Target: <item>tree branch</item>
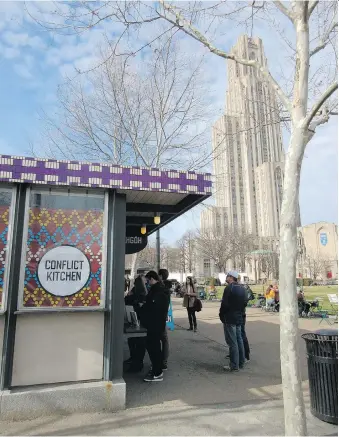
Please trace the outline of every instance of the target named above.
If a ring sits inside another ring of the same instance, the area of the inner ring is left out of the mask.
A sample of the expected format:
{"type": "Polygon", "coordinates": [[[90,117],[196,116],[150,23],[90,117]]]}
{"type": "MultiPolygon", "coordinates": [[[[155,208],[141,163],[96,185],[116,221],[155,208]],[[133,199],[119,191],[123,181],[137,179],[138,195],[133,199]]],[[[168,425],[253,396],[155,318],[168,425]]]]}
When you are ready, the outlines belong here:
{"type": "Polygon", "coordinates": [[[284,15],[290,19],[293,24],[294,22],[294,15],[291,9],[286,8],[283,3],[280,0],[276,0],[273,2],[275,5],[284,15]]]}
{"type": "Polygon", "coordinates": [[[160,0],[160,2],[166,12],[167,11],[175,16],[175,20],[170,18],[165,14],[158,12],[160,16],[169,22],[200,43],[201,43],[213,53],[220,57],[232,60],[240,64],[256,68],[272,86],[287,110],[292,114],[292,105],[288,98],[278,83],[266,68],[257,61],[239,58],[233,54],[229,54],[224,51],[217,48],[210,42],[207,39],[204,35],[189,22],[177,11],[171,5],[167,4],[164,0],[160,0]]]}
{"type": "Polygon", "coordinates": [[[336,20],[324,35],[320,41],[320,44],[310,51],[310,57],[311,57],[317,53],[322,50],[327,46],[329,37],[332,31],[338,26],[338,22],[336,20]]]}
{"type": "Polygon", "coordinates": [[[313,119],[326,101],[338,88],[338,81],[336,81],[326,90],[320,98],[315,104],[312,108],[310,112],[306,117],[303,123],[303,127],[308,127],[313,119]]]}
{"type": "Polygon", "coordinates": [[[312,14],[317,5],[318,5],[319,1],[320,0],[313,0],[315,1],[310,1],[308,7],[308,16],[310,17],[312,14]]]}

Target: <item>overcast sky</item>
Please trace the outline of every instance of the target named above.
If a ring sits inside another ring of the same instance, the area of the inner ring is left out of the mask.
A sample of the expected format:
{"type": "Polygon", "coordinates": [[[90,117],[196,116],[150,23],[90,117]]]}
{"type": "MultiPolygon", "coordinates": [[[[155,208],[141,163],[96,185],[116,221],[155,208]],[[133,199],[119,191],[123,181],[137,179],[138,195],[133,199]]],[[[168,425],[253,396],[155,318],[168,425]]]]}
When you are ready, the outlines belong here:
{"type": "MultiPolygon", "coordinates": [[[[80,68],[87,68],[92,65],[103,39],[103,29],[99,28],[94,31],[84,33],[80,38],[51,35],[36,24],[25,14],[23,2],[0,2],[0,34],[0,96],[0,154],[29,155],[30,144],[36,141],[41,130],[41,125],[38,115],[42,109],[51,113],[56,103],[57,86],[63,82],[65,75],[74,74],[74,65],[80,68]]],[[[320,221],[337,222],[338,204],[337,174],[338,170],[338,154],[337,150],[338,138],[337,119],[333,118],[329,124],[319,127],[316,135],[307,148],[302,170],[300,198],[302,225],[320,221]]],[[[223,112],[227,82],[225,61],[210,53],[206,58],[202,80],[209,94],[212,107],[211,125],[223,112]]],[[[262,37],[269,64],[273,73],[284,67],[281,63],[282,51],[275,31],[262,27],[253,29],[253,34],[262,37]]],[[[168,243],[174,242],[186,229],[199,227],[199,215],[201,208],[197,208],[171,223],[162,233],[168,243]]],[[[222,48],[229,49],[243,32],[240,27],[232,26],[222,37],[222,48]]],[[[189,38],[183,37],[183,49],[190,53],[195,53],[202,48],[189,38]]],[[[105,32],[114,32],[111,26],[105,25],[105,32]]],[[[48,3],[40,3],[44,7],[48,8],[48,3]]]]}

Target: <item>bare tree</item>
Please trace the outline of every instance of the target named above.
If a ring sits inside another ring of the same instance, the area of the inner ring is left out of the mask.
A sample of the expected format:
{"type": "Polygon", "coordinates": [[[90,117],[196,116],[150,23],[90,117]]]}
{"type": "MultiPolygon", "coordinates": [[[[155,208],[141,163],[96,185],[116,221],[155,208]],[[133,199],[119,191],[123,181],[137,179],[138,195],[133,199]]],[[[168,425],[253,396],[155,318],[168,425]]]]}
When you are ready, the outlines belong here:
{"type": "Polygon", "coordinates": [[[62,32],[82,32],[99,24],[105,19],[125,25],[122,35],[139,28],[142,24],[153,26],[156,21],[165,20],[170,28],[179,30],[199,43],[215,55],[253,69],[266,81],[279,99],[290,122],[290,139],[285,162],[284,181],[280,225],[280,287],[282,291],[280,298],[280,328],[281,366],[285,416],[285,435],[306,435],[306,419],[298,357],[298,317],[295,289],[297,250],[297,224],[299,209],[299,191],[301,167],[306,147],[320,126],[328,122],[331,114],[337,112],[337,101],[333,97],[338,88],[337,75],[337,56],[336,37],[338,24],[337,17],[337,2],[318,2],[320,0],[283,2],[279,0],[272,2],[220,2],[208,4],[203,2],[179,3],[168,3],[161,0],[157,3],[129,2],[105,2],[101,5],[89,2],[79,2],[67,11],[55,12],[61,20],[45,23],[46,27],[62,32]],[[265,20],[277,31],[290,50],[289,58],[284,67],[288,75],[287,80],[277,80],[271,73],[267,65],[262,62],[227,52],[212,41],[218,41],[215,33],[225,36],[225,29],[230,28],[234,21],[241,22],[251,34],[255,19],[265,20]],[[319,66],[313,61],[322,53],[332,57],[330,62],[319,66]],[[286,31],[288,27],[293,29],[291,41],[286,31]]]}
{"type": "Polygon", "coordinates": [[[187,231],[176,243],[179,249],[180,264],[181,268],[180,271],[184,272],[193,273],[195,269],[195,265],[196,243],[196,232],[192,231],[187,231]]]}
{"type": "Polygon", "coordinates": [[[186,54],[182,52],[171,36],[165,40],[161,39],[155,43],[152,52],[144,62],[142,66],[131,58],[113,56],[107,58],[106,51],[102,53],[102,64],[93,70],[83,74],[59,87],[59,117],[45,115],[46,126],[44,138],[44,146],[46,150],[46,136],[49,141],[48,155],[57,155],[68,158],[106,161],[124,165],[140,165],[148,168],[165,166],[178,168],[189,167],[206,149],[206,129],[204,123],[208,112],[205,92],[198,82],[201,58],[190,63],[186,54]]]}
{"type": "Polygon", "coordinates": [[[233,230],[234,237],[235,253],[234,252],[237,267],[241,272],[245,272],[246,266],[246,262],[251,261],[251,253],[254,249],[257,238],[253,234],[249,233],[244,229],[242,230],[233,230]]]}
{"type": "Polygon", "coordinates": [[[161,268],[165,268],[169,271],[170,275],[174,272],[180,272],[181,265],[180,258],[180,249],[176,247],[172,247],[164,245],[163,245],[161,249],[161,268]]]}
{"type": "Polygon", "coordinates": [[[311,279],[315,281],[320,278],[322,279],[326,279],[326,274],[331,268],[331,263],[330,259],[320,255],[319,253],[311,253],[307,255],[306,260],[306,266],[311,279]]]}
{"type": "Polygon", "coordinates": [[[235,233],[229,229],[224,229],[223,232],[219,232],[212,228],[197,232],[197,240],[196,238],[197,249],[204,258],[207,258],[213,261],[219,272],[225,273],[227,270],[228,262],[236,260],[238,246],[238,242],[235,233]]]}

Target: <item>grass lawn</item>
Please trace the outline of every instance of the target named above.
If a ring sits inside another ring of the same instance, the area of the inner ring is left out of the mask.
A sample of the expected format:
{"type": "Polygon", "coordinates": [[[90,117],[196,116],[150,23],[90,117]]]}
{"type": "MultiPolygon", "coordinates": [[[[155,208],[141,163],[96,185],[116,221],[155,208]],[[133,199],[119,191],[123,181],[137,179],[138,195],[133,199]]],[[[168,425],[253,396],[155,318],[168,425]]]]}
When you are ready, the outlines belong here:
{"type": "MultiPolygon", "coordinates": [[[[310,286],[304,287],[304,292],[306,299],[310,301],[314,299],[319,297],[319,298],[323,299],[322,308],[326,310],[330,310],[331,308],[328,298],[328,294],[338,294],[338,285],[333,286],[310,286]]],[[[262,285],[252,285],[251,288],[254,293],[263,293],[267,287],[262,285]]],[[[221,299],[223,293],[224,287],[217,287],[217,298],[221,299]]]]}

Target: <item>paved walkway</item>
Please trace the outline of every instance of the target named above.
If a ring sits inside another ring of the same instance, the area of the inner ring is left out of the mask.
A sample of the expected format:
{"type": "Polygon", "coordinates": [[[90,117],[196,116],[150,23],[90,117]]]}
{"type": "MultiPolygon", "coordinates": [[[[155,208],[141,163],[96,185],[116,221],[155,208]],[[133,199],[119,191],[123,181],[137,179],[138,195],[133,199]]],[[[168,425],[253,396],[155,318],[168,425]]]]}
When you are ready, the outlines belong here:
{"type": "MultiPolygon", "coordinates": [[[[219,303],[215,302],[206,302],[202,312],[198,314],[198,333],[187,332],[187,316],[179,300],[174,299],[174,320],[177,325],[175,331],[169,334],[171,349],[170,364],[163,383],[155,384],[142,383],[142,375],[130,375],[126,376],[127,388],[127,411],[111,414],[92,414],[74,415],[67,417],[45,417],[38,420],[15,423],[0,423],[0,435],[254,435],[284,435],[279,353],[279,317],[275,314],[265,313],[257,309],[249,309],[247,319],[247,331],[252,350],[251,361],[244,371],[234,374],[225,374],[222,367],[226,362],[225,356],[227,351],[224,344],[223,332],[218,316],[219,303]]],[[[328,436],[337,434],[337,427],[320,421],[308,413],[308,435],[328,436]]],[[[307,408],[309,403],[305,351],[303,342],[301,342],[300,353],[307,408]]],[[[319,325],[319,320],[300,320],[302,331],[317,329],[319,325]]]]}

